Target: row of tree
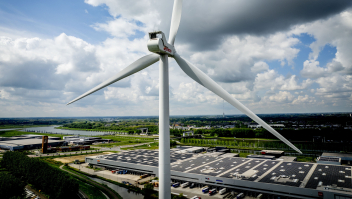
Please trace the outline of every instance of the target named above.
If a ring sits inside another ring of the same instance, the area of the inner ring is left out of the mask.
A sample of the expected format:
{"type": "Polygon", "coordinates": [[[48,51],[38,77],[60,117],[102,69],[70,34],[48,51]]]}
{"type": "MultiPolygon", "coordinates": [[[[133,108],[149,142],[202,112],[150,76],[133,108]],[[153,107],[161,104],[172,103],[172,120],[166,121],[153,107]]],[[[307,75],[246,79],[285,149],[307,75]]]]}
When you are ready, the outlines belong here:
{"type": "Polygon", "coordinates": [[[76,197],[79,187],[78,183],[69,175],[63,171],[57,168],[53,167],[49,165],[43,161],[37,158],[30,158],[24,154],[20,152],[11,152],[9,151],[4,154],[1,162],[1,166],[5,168],[9,171],[15,176],[25,182],[31,184],[36,188],[43,191],[50,196],[50,199],[68,198],[72,198],[76,197]]]}
{"type": "Polygon", "coordinates": [[[217,129],[213,128],[215,129],[199,129],[195,130],[195,134],[210,134],[211,136],[226,137],[230,137],[249,138],[259,138],[271,137],[271,135],[269,132],[268,135],[265,129],[261,129],[255,130],[248,128],[241,128],[221,129],[217,129]]]}
{"type": "Polygon", "coordinates": [[[66,124],[62,126],[64,127],[78,129],[90,129],[101,130],[110,131],[108,130],[115,131],[123,131],[129,133],[127,134],[141,133],[140,127],[141,128],[148,128],[148,132],[151,133],[158,133],[158,126],[156,125],[146,125],[132,126],[128,126],[120,125],[110,124],[110,126],[104,126],[106,125],[105,123],[97,122],[90,122],[84,121],[86,122],[75,122],[70,124],[66,124]]]}
{"type": "MultiPolygon", "coordinates": [[[[292,149],[284,143],[280,141],[263,141],[255,142],[257,141],[249,142],[242,141],[224,140],[199,139],[189,138],[187,139],[183,137],[180,141],[181,143],[199,146],[227,146],[231,148],[245,148],[254,149],[258,148],[273,149],[288,150],[292,149]]],[[[293,143],[296,147],[302,150],[315,152],[332,151],[352,151],[352,144],[329,143],[307,143],[302,142],[300,143],[293,143]]]]}
{"type": "MultiPolygon", "coordinates": [[[[297,130],[293,129],[277,129],[278,132],[287,139],[301,141],[312,141],[313,136],[325,137],[325,140],[336,140],[334,141],[341,140],[345,141],[347,140],[352,141],[352,137],[350,135],[352,130],[323,128],[324,129],[301,129],[297,130]]],[[[234,128],[230,129],[199,129],[195,130],[195,134],[209,134],[212,136],[225,137],[248,138],[276,138],[275,136],[263,128],[256,129],[256,130],[248,128],[234,128]]]]}

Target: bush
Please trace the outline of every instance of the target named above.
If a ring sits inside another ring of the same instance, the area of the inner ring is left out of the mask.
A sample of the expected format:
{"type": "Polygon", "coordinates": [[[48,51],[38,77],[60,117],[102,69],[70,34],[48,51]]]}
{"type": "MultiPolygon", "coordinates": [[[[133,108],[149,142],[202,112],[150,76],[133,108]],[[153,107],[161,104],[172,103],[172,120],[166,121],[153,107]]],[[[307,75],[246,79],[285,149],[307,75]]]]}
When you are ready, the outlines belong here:
{"type": "Polygon", "coordinates": [[[20,180],[12,175],[8,173],[2,172],[0,172],[0,188],[1,198],[24,198],[24,191],[25,183],[24,183],[20,180]]]}
{"type": "Polygon", "coordinates": [[[170,140],[170,146],[174,146],[177,145],[177,142],[173,140],[170,140]]]}
{"type": "Polygon", "coordinates": [[[37,189],[41,190],[50,196],[50,199],[69,198],[75,197],[79,187],[77,182],[67,173],[57,168],[52,167],[42,160],[35,158],[30,158],[24,154],[19,152],[6,152],[3,157],[2,166],[6,168],[15,176],[22,179],[26,182],[31,184],[37,189]]]}

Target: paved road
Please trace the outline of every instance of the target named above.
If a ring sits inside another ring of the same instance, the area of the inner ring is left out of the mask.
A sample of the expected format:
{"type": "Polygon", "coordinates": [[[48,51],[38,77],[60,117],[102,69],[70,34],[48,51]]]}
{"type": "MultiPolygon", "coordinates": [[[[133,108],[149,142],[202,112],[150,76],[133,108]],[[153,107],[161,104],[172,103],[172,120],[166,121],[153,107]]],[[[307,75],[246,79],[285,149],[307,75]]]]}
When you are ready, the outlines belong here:
{"type": "MultiPolygon", "coordinates": [[[[33,158],[39,157],[43,157],[58,156],[75,154],[78,155],[83,155],[87,153],[96,152],[96,150],[86,150],[84,151],[76,151],[72,152],[58,153],[43,154],[33,155],[28,155],[28,157],[35,157],[33,158]]],[[[100,150],[97,152],[104,152],[104,150],[100,150]]]]}
{"type": "Polygon", "coordinates": [[[67,172],[81,179],[82,179],[86,180],[90,182],[96,186],[104,190],[110,194],[112,196],[114,197],[112,198],[118,199],[118,197],[115,192],[114,192],[100,184],[92,180],[81,177],[81,176],[69,171],[65,170],[62,168],[63,166],[64,165],[60,166],[60,170],[61,169],[66,172],[67,172]]]}
{"type": "Polygon", "coordinates": [[[39,192],[28,185],[27,184],[25,188],[31,191],[36,195],[40,197],[42,199],[49,199],[47,197],[39,192]]]}

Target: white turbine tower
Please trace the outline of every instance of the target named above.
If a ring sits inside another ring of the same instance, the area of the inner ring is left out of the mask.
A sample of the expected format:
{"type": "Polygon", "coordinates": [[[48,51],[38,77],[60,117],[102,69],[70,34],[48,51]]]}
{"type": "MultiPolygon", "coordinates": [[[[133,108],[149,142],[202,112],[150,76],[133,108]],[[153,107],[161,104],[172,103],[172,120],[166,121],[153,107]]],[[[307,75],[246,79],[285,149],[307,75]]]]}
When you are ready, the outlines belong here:
{"type": "Polygon", "coordinates": [[[131,64],[114,76],[90,90],[68,103],[68,105],[85,97],[111,84],[135,73],[155,63],[160,60],[159,68],[160,72],[159,83],[159,149],[159,198],[163,199],[167,199],[171,198],[170,178],[170,146],[169,123],[169,84],[168,61],[168,57],[174,58],[183,71],[194,80],[217,95],[222,98],[255,121],[297,152],[301,153],[301,151],[260,118],[227,92],[208,76],[188,61],[183,58],[175,51],[174,44],[175,38],[180,24],[182,8],[182,0],[175,0],[174,3],[169,36],[169,40],[167,41],[163,32],[159,31],[149,33],[148,49],[153,53],[145,56],[137,60],[131,64]]]}

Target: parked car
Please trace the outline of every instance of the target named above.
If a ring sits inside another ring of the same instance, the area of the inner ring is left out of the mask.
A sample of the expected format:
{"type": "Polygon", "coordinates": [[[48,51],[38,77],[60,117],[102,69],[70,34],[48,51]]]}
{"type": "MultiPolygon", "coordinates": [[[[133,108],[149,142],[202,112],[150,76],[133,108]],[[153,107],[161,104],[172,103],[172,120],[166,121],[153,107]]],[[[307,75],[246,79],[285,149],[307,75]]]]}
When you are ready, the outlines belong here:
{"type": "Polygon", "coordinates": [[[192,183],[190,186],[190,188],[194,188],[195,187],[195,183],[192,183]]]}
{"type": "Polygon", "coordinates": [[[236,198],[238,199],[243,198],[244,198],[244,193],[239,193],[241,194],[238,194],[236,198]]]}
{"type": "Polygon", "coordinates": [[[190,199],[201,199],[201,197],[195,196],[190,199]]]}
{"type": "Polygon", "coordinates": [[[208,193],[209,191],[209,187],[204,187],[202,190],[203,193],[208,193]]]}
{"type": "Polygon", "coordinates": [[[173,187],[176,188],[180,186],[180,183],[178,182],[176,183],[175,184],[174,182],[173,187]]]}

